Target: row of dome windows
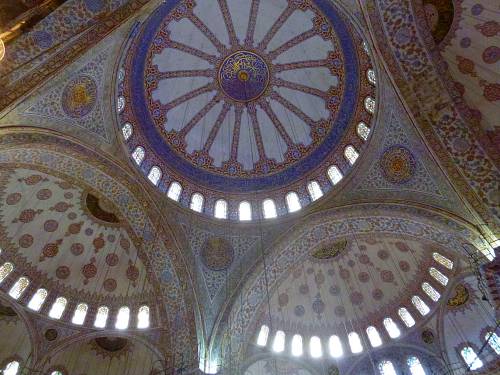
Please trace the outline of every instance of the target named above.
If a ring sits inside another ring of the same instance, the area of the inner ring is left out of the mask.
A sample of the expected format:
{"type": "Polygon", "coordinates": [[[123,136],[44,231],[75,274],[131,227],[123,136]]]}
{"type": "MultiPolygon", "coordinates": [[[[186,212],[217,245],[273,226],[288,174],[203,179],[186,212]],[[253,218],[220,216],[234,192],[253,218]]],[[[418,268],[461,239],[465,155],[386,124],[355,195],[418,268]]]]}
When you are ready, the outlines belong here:
{"type": "MultiPolygon", "coordinates": [[[[28,303],[27,307],[34,311],[39,311],[43,305],[48,295],[48,291],[43,288],[39,288],[33,295],[28,303]]],[[[65,297],[59,296],[52,305],[47,316],[54,319],[60,319],[65,311],[68,301],[65,297]]],[[[13,284],[8,293],[11,297],[17,300],[21,297],[30,283],[29,278],[21,277],[13,284]]],[[[115,329],[127,329],[129,325],[130,315],[130,308],[126,306],[122,306],[118,311],[115,322],[115,329]]],[[[85,303],[79,303],[75,308],[71,322],[77,325],[83,325],[88,311],[88,305],[85,303]]],[[[148,328],[150,324],[150,317],[149,307],[145,305],[139,308],[137,315],[137,328],[142,329],[148,328]]],[[[106,328],[109,312],[109,308],[105,306],[100,306],[97,311],[94,323],[95,328],[106,328]]],[[[0,284],[13,271],[14,267],[12,263],[6,261],[0,268],[0,284]]]]}

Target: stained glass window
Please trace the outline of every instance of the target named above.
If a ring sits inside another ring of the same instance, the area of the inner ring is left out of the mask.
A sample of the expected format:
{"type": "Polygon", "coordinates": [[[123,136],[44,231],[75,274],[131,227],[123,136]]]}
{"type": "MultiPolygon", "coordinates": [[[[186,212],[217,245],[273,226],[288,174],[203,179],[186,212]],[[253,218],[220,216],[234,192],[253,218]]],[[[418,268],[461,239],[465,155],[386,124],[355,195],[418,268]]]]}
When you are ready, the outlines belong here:
{"type": "Polygon", "coordinates": [[[335,185],[342,180],[343,176],[337,166],[333,165],[329,167],[329,168],[327,171],[328,176],[333,185],[335,185]]]}
{"type": "Polygon", "coordinates": [[[329,347],[330,355],[334,358],[338,358],[342,356],[343,354],[343,349],[341,341],[339,337],[335,335],[332,335],[329,339],[329,347]]]}
{"type": "Polygon", "coordinates": [[[97,311],[96,318],[95,316],[94,326],[98,328],[105,328],[106,326],[108,316],[109,312],[109,308],[105,306],[100,306],[97,311]]]}
{"type": "Polygon", "coordinates": [[[413,296],[412,298],[412,302],[413,304],[422,316],[424,316],[428,314],[430,310],[426,303],[418,296],[413,296]]]}
{"type": "Polygon", "coordinates": [[[197,212],[201,212],[203,211],[204,199],[203,195],[199,193],[194,193],[191,197],[190,208],[195,211],[197,212]]]}
{"type": "Polygon", "coordinates": [[[291,352],[293,356],[297,357],[302,355],[303,353],[303,343],[302,336],[298,334],[295,334],[292,339],[291,346],[291,352]]]}
{"type": "Polygon", "coordinates": [[[118,82],[122,82],[124,80],[125,76],[125,72],[124,68],[120,68],[118,71],[118,82]]]}
{"type": "Polygon", "coordinates": [[[18,361],[13,361],[9,363],[6,366],[3,371],[3,375],[15,375],[17,374],[19,369],[19,365],[20,365],[18,361]]]}
{"type": "Polygon", "coordinates": [[[379,363],[378,367],[380,375],[397,375],[396,371],[392,362],[387,360],[384,360],[379,363]]]}
{"type": "Polygon", "coordinates": [[[483,364],[482,360],[478,357],[473,348],[469,347],[464,347],[460,352],[463,359],[471,371],[481,368],[483,364]]]}
{"type": "Polygon", "coordinates": [[[139,146],[137,146],[134,150],[132,154],[132,157],[138,166],[139,165],[143,162],[145,156],[145,152],[143,147],[139,146]]]}
{"type": "Polygon", "coordinates": [[[286,200],[287,206],[289,212],[295,212],[301,209],[301,204],[298,196],[297,193],[293,192],[289,192],[286,196],[286,200]]]}
{"type": "Polygon", "coordinates": [[[119,309],[116,319],[115,326],[116,329],[124,329],[128,328],[129,322],[130,313],[130,309],[128,307],[124,306],[119,309]]]}
{"type": "Polygon", "coordinates": [[[214,216],[219,219],[226,219],[227,217],[227,203],[226,201],[221,199],[222,200],[217,200],[215,205],[214,216]]]}
{"type": "Polygon", "coordinates": [[[363,347],[359,336],[356,332],[350,332],[348,335],[348,339],[351,351],[354,354],[360,353],[363,351],[363,347]]]}
{"type": "Polygon", "coordinates": [[[433,256],[434,260],[439,263],[446,268],[451,270],[452,268],[453,270],[453,262],[449,259],[439,253],[435,252],[434,251],[433,256]]]}
{"type": "Polygon", "coordinates": [[[74,312],[73,318],[72,319],[72,323],[74,324],[81,325],[84,323],[85,319],[88,309],[88,305],[84,303],[79,303],[81,304],[78,304],[74,312]]]}
{"type": "Polygon", "coordinates": [[[364,122],[360,122],[357,126],[357,133],[359,137],[365,141],[367,140],[370,133],[370,129],[364,122]]]}
{"type": "Polygon", "coordinates": [[[486,333],[485,338],[491,348],[495,351],[497,355],[500,355],[500,337],[494,332],[491,331],[486,333]]]}
{"type": "Polygon", "coordinates": [[[376,85],[376,78],[375,71],[372,69],[368,69],[367,72],[367,77],[368,81],[373,85],[376,85]]]}
{"type": "Polygon", "coordinates": [[[444,286],[446,286],[448,282],[448,278],[434,267],[430,267],[429,270],[430,275],[441,284],[444,286]]]}
{"type": "Polygon", "coordinates": [[[122,133],[125,140],[128,140],[132,134],[133,132],[133,128],[131,124],[129,123],[125,123],[122,128],[122,133]]]}
{"type": "Polygon", "coordinates": [[[252,218],[252,211],[250,203],[246,201],[244,201],[239,204],[239,220],[242,221],[250,221],[252,218]]]}
{"type": "Polygon", "coordinates": [[[366,110],[371,114],[373,114],[375,111],[376,103],[374,99],[370,97],[366,97],[364,102],[366,110]]]}
{"type": "Polygon", "coordinates": [[[182,187],[179,183],[174,181],[174,182],[171,183],[167,192],[167,196],[171,199],[175,201],[178,201],[182,192],[182,187]]]}
{"type": "Polygon", "coordinates": [[[268,219],[271,218],[275,218],[277,217],[277,213],[275,203],[272,199],[267,199],[263,201],[263,212],[264,218],[268,219]]]}
{"type": "Polygon", "coordinates": [[[440,293],[435,290],[428,282],[424,282],[423,284],[422,282],[422,289],[432,300],[436,302],[438,301],[440,297],[440,293]]]}
{"type": "Polygon", "coordinates": [[[383,322],[385,328],[387,332],[391,338],[396,338],[400,336],[400,332],[399,328],[395,322],[394,323],[393,319],[388,317],[389,318],[385,318],[383,322]]]}
{"type": "Polygon", "coordinates": [[[283,331],[279,330],[276,333],[273,343],[272,350],[278,353],[279,353],[284,351],[285,343],[285,334],[283,331]]]}
{"type": "Polygon", "coordinates": [[[53,304],[49,312],[49,317],[56,319],[60,319],[66,307],[67,303],[67,299],[63,297],[58,297],[53,304]]]}
{"type": "Polygon", "coordinates": [[[315,201],[323,196],[323,193],[319,184],[317,181],[312,181],[307,184],[308,191],[312,201],[315,201]]]}
{"type": "Polygon", "coordinates": [[[6,277],[13,271],[14,267],[12,263],[8,262],[7,262],[0,266],[0,283],[3,282],[6,277]]]}
{"type": "Polygon", "coordinates": [[[353,165],[356,161],[359,155],[359,154],[353,146],[350,145],[346,147],[344,151],[344,155],[351,165],[353,165]]]}
{"type": "Polygon", "coordinates": [[[42,288],[39,288],[36,293],[33,295],[28,304],[28,308],[35,311],[39,311],[43,304],[48,294],[47,290],[42,288]]]}
{"type": "Polygon", "coordinates": [[[137,319],[137,328],[142,329],[148,328],[150,324],[150,312],[149,307],[144,305],[140,307],[138,312],[137,319]]]}
{"type": "Polygon", "coordinates": [[[148,179],[155,185],[159,185],[158,184],[162,176],[162,172],[160,168],[156,166],[153,166],[150,170],[148,175],[148,179]]]}
{"type": "Polygon", "coordinates": [[[53,371],[52,373],[51,371],[51,375],[65,375],[60,371],[53,371]]]}
{"type": "Polygon", "coordinates": [[[316,336],[312,336],[310,340],[310,354],[312,358],[321,358],[323,354],[322,346],[320,338],[316,336]]]}
{"type": "Polygon", "coordinates": [[[9,291],[9,294],[12,298],[17,299],[21,296],[28,286],[30,282],[29,281],[26,277],[20,277],[11,288],[9,291]]]}
{"type": "Polygon", "coordinates": [[[367,335],[369,339],[371,346],[375,348],[376,347],[378,347],[382,345],[382,341],[378,331],[374,326],[369,326],[366,330],[367,335]]]}
{"type": "Polygon", "coordinates": [[[125,98],[123,96],[119,96],[117,102],[117,109],[120,114],[124,109],[125,107],[125,98]]]}
{"type": "Polygon", "coordinates": [[[407,359],[407,365],[410,371],[411,375],[426,375],[425,371],[418,358],[414,356],[412,356],[407,359]]]}
{"type": "Polygon", "coordinates": [[[266,325],[262,325],[258,335],[257,341],[257,345],[260,346],[266,346],[269,334],[269,327],[266,325]]]}
{"type": "Polygon", "coordinates": [[[411,314],[410,313],[405,307],[402,307],[398,309],[398,315],[399,315],[401,319],[407,327],[411,327],[415,325],[415,321],[411,314]]]}

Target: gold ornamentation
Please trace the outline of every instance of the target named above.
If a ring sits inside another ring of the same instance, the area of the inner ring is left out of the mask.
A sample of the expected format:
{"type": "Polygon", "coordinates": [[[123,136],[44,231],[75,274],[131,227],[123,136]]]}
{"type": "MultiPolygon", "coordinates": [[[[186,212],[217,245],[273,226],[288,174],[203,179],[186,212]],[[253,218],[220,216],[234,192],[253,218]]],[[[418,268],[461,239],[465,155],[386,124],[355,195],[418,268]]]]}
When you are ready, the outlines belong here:
{"type": "Polygon", "coordinates": [[[462,284],[458,284],[455,288],[455,295],[449,299],[448,300],[447,305],[450,307],[456,307],[460,306],[464,304],[468,301],[469,297],[469,292],[467,288],[462,284]]]}
{"type": "Polygon", "coordinates": [[[338,241],[328,246],[322,247],[315,251],[311,254],[314,258],[318,259],[323,260],[331,259],[335,257],[345,250],[347,246],[347,241],[348,240],[344,239],[340,241],[338,241]]]}
{"type": "Polygon", "coordinates": [[[0,37],[0,61],[3,60],[3,59],[5,55],[5,45],[2,39],[0,37]]]}

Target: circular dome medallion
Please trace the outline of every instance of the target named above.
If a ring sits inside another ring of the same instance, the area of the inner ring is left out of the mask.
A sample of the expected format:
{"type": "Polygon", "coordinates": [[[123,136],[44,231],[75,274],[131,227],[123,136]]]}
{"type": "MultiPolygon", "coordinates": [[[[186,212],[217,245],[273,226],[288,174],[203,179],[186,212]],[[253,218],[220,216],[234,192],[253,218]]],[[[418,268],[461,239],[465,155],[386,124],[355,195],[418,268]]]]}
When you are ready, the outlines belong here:
{"type": "Polygon", "coordinates": [[[267,65],[261,57],[254,53],[247,51],[237,51],[226,58],[220,66],[218,78],[219,84],[224,93],[233,100],[240,102],[248,102],[256,99],[262,95],[268,86],[269,80],[269,70],[267,65]]]}

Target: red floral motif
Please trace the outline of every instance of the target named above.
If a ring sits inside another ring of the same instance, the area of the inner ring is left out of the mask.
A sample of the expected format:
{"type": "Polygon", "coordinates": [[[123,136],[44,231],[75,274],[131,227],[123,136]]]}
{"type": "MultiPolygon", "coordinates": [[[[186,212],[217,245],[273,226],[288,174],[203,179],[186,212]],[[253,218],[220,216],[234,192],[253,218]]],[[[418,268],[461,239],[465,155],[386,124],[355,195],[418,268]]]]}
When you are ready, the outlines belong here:
{"type": "Polygon", "coordinates": [[[404,272],[408,272],[410,270],[410,266],[408,262],[404,261],[400,261],[399,264],[400,269],[404,272]]]}
{"type": "Polygon", "coordinates": [[[66,211],[71,207],[73,207],[74,206],[65,202],[58,202],[57,204],[49,209],[52,211],[54,210],[61,213],[66,211]]]}
{"type": "Polygon", "coordinates": [[[90,263],[88,263],[83,266],[81,271],[83,276],[85,277],[84,284],[88,284],[89,280],[90,279],[96,276],[97,272],[97,268],[94,263],[96,262],[95,256],[90,259],[90,263]]]}
{"type": "Polygon", "coordinates": [[[130,245],[130,241],[126,238],[122,237],[120,240],[120,245],[122,248],[127,254],[129,253],[130,245]]]}
{"type": "Polygon", "coordinates": [[[68,278],[71,272],[70,271],[69,267],[65,266],[61,266],[56,269],[56,275],[58,279],[64,280],[68,278]]]}
{"type": "Polygon", "coordinates": [[[372,296],[374,300],[380,301],[383,297],[384,295],[382,290],[377,288],[372,291],[372,296]]]}
{"type": "Polygon", "coordinates": [[[463,97],[465,93],[465,88],[463,84],[457,81],[455,81],[454,84],[455,88],[457,91],[460,97],[463,97]]]}
{"type": "Polygon", "coordinates": [[[389,253],[386,250],[382,249],[383,250],[379,250],[377,254],[378,256],[381,260],[385,260],[389,257],[389,253]]]}
{"type": "Polygon", "coordinates": [[[28,185],[34,185],[44,180],[46,181],[47,179],[39,175],[32,175],[25,178],[17,180],[19,181],[23,181],[28,185]]]}
{"type": "Polygon", "coordinates": [[[362,283],[366,283],[369,279],[369,274],[366,272],[361,272],[358,274],[358,278],[362,283]]]}
{"type": "Polygon", "coordinates": [[[103,236],[102,232],[101,234],[93,240],[93,244],[95,253],[98,253],[100,249],[102,249],[105,245],[105,241],[103,237],[103,236]]]}
{"type": "Polygon", "coordinates": [[[44,224],[44,230],[47,232],[53,232],[57,230],[58,226],[58,222],[54,220],[46,220],[44,224]]]}
{"type": "Polygon", "coordinates": [[[116,289],[117,285],[117,283],[115,279],[109,278],[111,279],[106,279],[103,284],[104,289],[108,292],[112,292],[116,289]]]}
{"type": "Polygon", "coordinates": [[[359,292],[357,291],[352,293],[351,292],[350,299],[352,303],[352,304],[357,306],[361,304],[362,304],[364,299],[362,294],[359,292]]]}
{"type": "Polygon", "coordinates": [[[500,59],[500,48],[496,46],[490,46],[485,49],[482,54],[482,58],[485,63],[489,64],[493,64],[497,63],[500,59]]]}
{"type": "Polygon", "coordinates": [[[25,248],[32,246],[34,239],[32,235],[28,234],[24,234],[19,238],[18,242],[20,247],[25,248]]]}
{"type": "Polygon", "coordinates": [[[81,229],[83,225],[83,222],[79,222],[77,223],[73,223],[69,225],[66,233],[65,236],[75,235],[79,233],[80,233],[81,229]]]}
{"type": "Polygon", "coordinates": [[[500,24],[494,20],[490,20],[482,24],[475,25],[475,28],[482,33],[482,35],[486,36],[487,37],[493,37],[500,33],[500,24]]]}
{"type": "Polygon", "coordinates": [[[21,193],[17,192],[16,193],[12,193],[8,195],[6,199],[6,203],[9,205],[14,205],[18,203],[21,199],[22,197],[21,193]]]}
{"type": "Polygon", "coordinates": [[[114,253],[111,253],[106,256],[106,263],[110,266],[115,266],[118,264],[119,260],[119,259],[118,255],[114,253]]]}
{"type": "Polygon", "coordinates": [[[129,260],[129,267],[127,268],[126,275],[128,280],[132,281],[132,284],[135,288],[136,284],[136,280],[138,279],[139,275],[139,271],[137,267],[133,264],[131,260],[129,260]]]}
{"type": "Polygon", "coordinates": [[[360,263],[365,265],[370,263],[370,259],[368,255],[366,254],[360,254],[358,258],[360,263]]]}
{"type": "Polygon", "coordinates": [[[406,253],[404,252],[408,252],[410,250],[408,245],[406,243],[397,241],[395,244],[396,248],[400,251],[406,253]]]}
{"type": "Polygon", "coordinates": [[[64,190],[71,189],[73,188],[73,185],[66,181],[59,181],[54,183],[60,187],[60,188],[64,190]]]}
{"type": "Polygon", "coordinates": [[[30,209],[26,209],[21,212],[20,217],[13,220],[13,223],[21,222],[25,224],[30,222],[34,219],[36,215],[41,213],[44,211],[41,209],[36,210],[30,209]]]}
{"type": "Polygon", "coordinates": [[[344,268],[341,268],[340,271],[340,277],[344,280],[346,280],[350,278],[350,274],[348,270],[344,268]]]}
{"type": "Polygon", "coordinates": [[[477,75],[475,71],[475,65],[473,61],[467,58],[457,55],[456,57],[458,64],[458,68],[461,73],[465,75],[470,75],[473,77],[477,77],[477,75]]]}
{"type": "Polygon", "coordinates": [[[488,84],[484,87],[484,91],[483,94],[486,99],[491,102],[500,100],[500,84],[494,83],[490,84],[488,84]]]}
{"type": "Polygon", "coordinates": [[[65,192],[67,193],[64,193],[64,197],[67,199],[72,199],[73,197],[73,193],[69,192],[65,192]]]}
{"type": "Polygon", "coordinates": [[[38,191],[36,195],[39,200],[45,200],[49,199],[52,195],[52,191],[48,189],[42,189],[38,191]]]}
{"type": "Polygon", "coordinates": [[[380,274],[382,281],[389,283],[390,283],[394,281],[394,273],[393,275],[392,271],[386,270],[382,270],[380,274]]]}
{"type": "Polygon", "coordinates": [[[82,254],[84,250],[84,245],[80,243],[73,243],[70,248],[71,253],[76,256],[78,256],[82,254]]]}
{"type": "Polygon", "coordinates": [[[54,257],[58,254],[59,250],[59,246],[62,242],[61,238],[55,242],[46,244],[43,248],[42,250],[42,254],[39,259],[42,261],[46,259],[44,258],[50,258],[54,257]]]}

